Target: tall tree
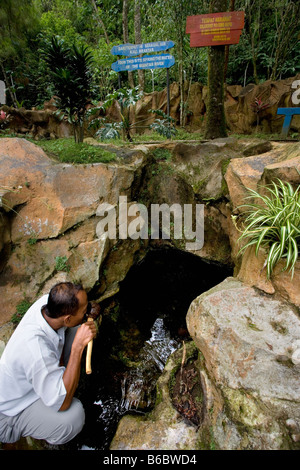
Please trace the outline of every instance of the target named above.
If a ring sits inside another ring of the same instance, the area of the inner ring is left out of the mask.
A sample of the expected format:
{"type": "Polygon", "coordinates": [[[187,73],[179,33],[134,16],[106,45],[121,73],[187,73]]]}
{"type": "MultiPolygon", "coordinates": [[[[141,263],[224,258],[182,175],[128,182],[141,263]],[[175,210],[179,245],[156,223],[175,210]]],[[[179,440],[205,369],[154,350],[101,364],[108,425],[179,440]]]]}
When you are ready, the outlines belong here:
{"type": "MultiPolygon", "coordinates": [[[[224,72],[224,83],[226,80],[227,70],[228,66],[229,56],[229,45],[226,45],[225,48],[225,55],[224,72]]],[[[235,5],[235,0],[230,0],[229,12],[230,11],[234,11],[235,5]]]]}
{"type": "MultiPolygon", "coordinates": [[[[123,30],[123,36],[124,42],[125,44],[129,43],[128,18],[130,0],[123,0],[123,12],[122,16],[123,30]]],[[[128,76],[129,86],[133,89],[135,85],[134,82],[133,74],[132,72],[128,72],[128,76]]]]}
{"type": "Polygon", "coordinates": [[[30,35],[34,33],[38,23],[38,13],[33,0],[1,0],[0,17],[0,69],[13,106],[17,107],[18,103],[16,94],[13,70],[17,64],[21,61],[24,56],[27,49],[30,35]]]}
{"type": "MultiPolygon", "coordinates": [[[[134,24],[135,36],[135,43],[137,44],[141,44],[142,42],[141,27],[141,4],[140,0],[135,0],[134,24]]],[[[138,73],[138,77],[139,85],[141,90],[144,91],[145,83],[145,70],[140,70],[139,68],[138,73]]]]}
{"type": "MultiPolygon", "coordinates": [[[[213,46],[209,47],[208,58],[208,95],[207,116],[205,138],[210,139],[227,136],[224,105],[224,72],[225,50],[224,44],[219,46],[213,46]]],[[[210,13],[227,12],[227,0],[211,0],[210,7],[210,13]]]]}
{"type": "Polygon", "coordinates": [[[94,11],[96,19],[97,22],[101,30],[103,31],[105,38],[106,43],[109,44],[110,41],[109,40],[108,34],[104,23],[101,16],[100,11],[100,10],[97,5],[95,0],[91,0],[91,1],[94,11]]]}

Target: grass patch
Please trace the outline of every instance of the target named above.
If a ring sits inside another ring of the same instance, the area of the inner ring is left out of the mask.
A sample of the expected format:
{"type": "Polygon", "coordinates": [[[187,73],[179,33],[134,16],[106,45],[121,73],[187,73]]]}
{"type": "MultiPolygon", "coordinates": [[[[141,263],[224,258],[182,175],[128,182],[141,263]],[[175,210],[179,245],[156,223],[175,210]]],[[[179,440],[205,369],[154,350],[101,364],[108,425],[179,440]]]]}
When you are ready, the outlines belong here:
{"type": "Polygon", "coordinates": [[[73,138],[63,138],[55,140],[50,140],[32,141],[41,147],[45,152],[47,154],[57,159],[63,163],[85,164],[98,163],[107,163],[116,159],[116,154],[95,146],[84,143],[75,143],[73,138]]]}
{"type": "MultiPolygon", "coordinates": [[[[31,138],[24,136],[25,139],[41,147],[47,155],[63,163],[83,164],[102,163],[108,163],[117,159],[116,154],[102,148],[91,145],[87,143],[75,143],[74,138],[62,138],[50,140],[44,139],[37,141],[31,138]]],[[[20,137],[20,134],[6,133],[2,133],[0,137],[20,137]]]]}
{"type": "Polygon", "coordinates": [[[11,320],[11,322],[15,325],[17,325],[22,319],[24,315],[31,306],[33,302],[29,302],[27,299],[23,299],[16,307],[16,313],[12,315],[11,320]]]}
{"type": "Polygon", "coordinates": [[[156,161],[170,161],[172,157],[172,153],[167,149],[161,148],[155,148],[152,153],[156,161]]]}

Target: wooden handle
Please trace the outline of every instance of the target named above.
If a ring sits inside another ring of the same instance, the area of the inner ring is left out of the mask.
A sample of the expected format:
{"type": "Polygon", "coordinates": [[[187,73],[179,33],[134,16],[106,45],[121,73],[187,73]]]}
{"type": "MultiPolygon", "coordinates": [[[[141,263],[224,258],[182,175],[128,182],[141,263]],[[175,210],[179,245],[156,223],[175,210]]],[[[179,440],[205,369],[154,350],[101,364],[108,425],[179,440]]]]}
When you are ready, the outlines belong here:
{"type": "MultiPolygon", "coordinates": [[[[91,360],[92,351],[93,343],[93,339],[88,343],[87,347],[86,356],[86,374],[90,374],[92,373],[91,360]]],[[[99,327],[102,321],[102,316],[100,315],[98,319],[98,325],[99,327]]],[[[88,316],[88,321],[94,321],[94,319],[91,315],[89,318],[88,316]]]]}
{"type": "MultiPolygon", "coordinates": [[[[86,374],[88,374],[88,375],[92,373],[91,360],[92,351],[93,343],[93,339],[88,343],[87,347],[86,356],[86,374]]],[[[93,319],[92,317],[88,317],[88,321],[93,321],[93,319]]]]}
{"type": "Polygon", "coordinates": [[[87,347],[86,358],[86,374],[90,374],[92,373],[91,362],[92,349],[93,345],[93,340],[92,340],[88,343],[87,347]]]}

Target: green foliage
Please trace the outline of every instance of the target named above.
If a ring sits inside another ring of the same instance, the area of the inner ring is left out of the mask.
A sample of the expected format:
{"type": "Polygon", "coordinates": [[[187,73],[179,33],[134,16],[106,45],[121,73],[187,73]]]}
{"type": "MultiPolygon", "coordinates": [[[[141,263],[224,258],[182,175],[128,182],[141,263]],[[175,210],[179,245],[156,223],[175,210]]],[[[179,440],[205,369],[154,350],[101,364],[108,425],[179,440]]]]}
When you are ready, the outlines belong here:
{"type": "Polygon", "coordinates": [[[281,258],[286,260],[284,270],[289,269],[293,274],[295,264],[298,258],[298,252],[300,245],[300,184],[295,191],[291,184],[278,179],[271,186],[265,188],[267,195],[261,195],[256,190],[249,189],[250,194],[248,198],[256,198],[260,203],[251,203],[242,205],[241,207],[248,207],[245,223],[246,227],[243,232],[239,240],[249,239],[246,244],[240,251],[240,253],[244,252],[249,246],[255,246],[255,254],[257,255],[260,247],[265,248],[268,254],[266,262],[267,270],[267,278],[269,279],[274,268],[281,258]]]}
{"type": "Polygon", "coordinates": [[[66,256],[58,256],[56,257],[55,258],[55,269],[58,271],[70,272],[70,267],[66,256]]]}
{"type": "Polygon", "coordinates": [[[103,127],[102,127],[96,132],[95,137],[99,137],[101,141],[107,140],[118,139],[120,138],[120,133],[119,131],[122,127],[122,123],[115,122],[113,123],[103,123],[103,127]]]}
{"type": "Polygon", "coordinates": [[[108,151],[96,146],[85,143],[75,143],[73,139],[69,138],[61,138],[63,139],[51,140],[46,140],[34,141],[35,144],[41,146],[46,153],[51,156],[57,158],[60,162],[67,163],[79,164],[102,163],[107,163],[116,159],[116,154],[108,151]]]}
{"type": "Polygon", "coordinates": [[[16,307],[16,313],[12,315],[11,320],[12,323],[16,325],[20,322],[24,315],[31,306],[33,304],[26,299],[23,299],[16,307]]]}
{"type": "Polygon", "coordinates": [[[92,85],[92,79],[91,70],[93,59],[91,51],[86,46],[74,44],[69,48],[63,40],[57,37],[53,37],[50,42],[46,44],[42,53],[45,61],[47,63],[53,82],[55,93],[58,96],[56,104],[61,112],[67,115],[69,123],[73,124],[75,141],[78,142],[83,142],[83,127],[87,104],[89,104],[92,85]]]}
{"type": "Polygon", "coordinates": [[[177,131],[174,125],[172,125],[168,119],[157,119],[150,125],[150,129],[152,129],[155,131],[159,134],[167,138],[168,139],[172,138],[171,137],[176,135],[177,131]]]}
{"type": "Polygon", "coordinates": [[[160,135],[161,135],[169,139],[177,134],[177,131],[175,127],[175,121],[172,117],[165,114],[162,110],[157,109],[155,110],[149,110],[150,113],[153,113],[162,117],[164,119],[157,119],[150,125],[150,129],[152,129],[160,135]]]}
{"type": "MultiPolygon", "coordinates": [[[[92,0],[2,0],[0,11],[0,80],[4,79],[8,88],[7,99],[8,105],[17,106],[17,102],[22,103],[28,109],[34,106],[40,107],[55,94],[54,86],[41,53],[44,45],[50,42],[53,36],[60,36],[67,48],[87,46],[93,58],[91,72],[93,87],[92,94],[94,99],[103,100],[118,87],[118,75],[111,70],[111,65],[117,58],[110,53],[112,47],[123,42],[122,18],[123,0],[95,0],[96,12],[92,0]]],[[[229,59],[226,82],[243,85],[255,81],[283,78],[294,76],[300,71],[300,51],[298,37],[300,17],[300,3],[294,0],[235,0],[235,10],[245,10],[245,27],[242,33],[239,44],[230,46],[229,59]]],[[[207,13],[211,2],[194,0],[140,0],[142,22],[141,27],[142,42],[150,42],[160,40],[174,40],[175,46],[170,52],[175,58],[175,65],[169,69],[171,82],[196,81],[206,84],[207,78],[208,48],[189,48],[189,37],[185,32],[186,16],[207,13]]],[[[163,68],[145,72],[145,92],[160,91],[166,87],[166,72],[163,68]]],[[[129,42],[135,43],[134,22],[134,1],[128,14],[129,42]]],[[[121,76],[123,87],[128,88],[128,74],[122,71],[121,76]]],[[[181,99],[182,119],[187,95],[186,88],[181,99]]],[[[134,71],[135,84],[138,76],[134,71]]],[[[64,81],[60,73],[59,80],[64,81]]]]}
{"type": "Polygon", "coordinates": [[[172,152],[171,154],[170,150],[163,148],[156,148],[152,153],[156,161],[170,161],[172,157],[172,152]]]}
{"type": "Polygon", "coordinates": [[[119,102],[121,121],[120,123],[109,123],[105,124],[105,120],[101,117],[97,117],[91,121],[89,126],[94,129],[98,127],[103,126],[97,133],[101,140],[118,138],[120,135],[118,130],[123,129],[123,138],[132,141],[130,130],[135,124],[130,122],[130,106],[134,107],[137,102],[143,95],[138,86],[132,89],[120,89],[108,95],[102,105],[89,110],[88,115],[89,116],[96,114],[102,111],[106,111],[115,101],[119,102]]]}

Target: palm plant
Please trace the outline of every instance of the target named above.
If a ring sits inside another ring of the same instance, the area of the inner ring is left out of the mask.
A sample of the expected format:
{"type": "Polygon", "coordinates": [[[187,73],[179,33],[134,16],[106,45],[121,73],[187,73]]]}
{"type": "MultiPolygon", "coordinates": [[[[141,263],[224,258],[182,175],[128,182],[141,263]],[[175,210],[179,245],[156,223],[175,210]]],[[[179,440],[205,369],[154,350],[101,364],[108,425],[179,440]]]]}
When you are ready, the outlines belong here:
{"type": "Polygon", "coordinates": [[[100,111],[105,111],[112,105],[114,101],[118,101],[120,108],[121,122],[115,123],[105,123],[103,118],[96,118],[91,121],[90,126],[91,128],[95,128],[102,126],[96,134],[101,140],[120,137],[119,130],[122,130],[124,140],[132,141],[131,130],[137,123],[130,123],[130,108],[135,106],[138,100],[143,96],[143,92],[137,87],[130,89],[124,89],[122,88],[108,95],[106,99],[101,106],[97,106],[89,110],[89,115],[97,114],[100,111]]]}
{"type": "Polygon", "coordinates": [[[176,135],[177,131],[175,127],[175,119],[170,116],[166,114],[161,110],[160,109],[156,109],[154,110],[149,110],[148,112],[155,114],[162,117],[164,119],[155,119],[155,120],[149,127],[158,133],[158,134],[163,136],[169,139],[176,135]]]}
{"type": "Polygon", "coordinates": [[[90,102],[92,86],[92,76],[91,69],[93,61],[92,54],[85,45],[77,46],[75,44],[70,48],[66,46],[63,40],[56,37],[53,37],[50,43],[45,46],[42,52],[44,59],[48,66],[57,97],[56,104],[58,108],[57,116],[62,117],[67,114],[68,121],[73,127],[75,142],[82,142],[84,135],[84,122],[87,109],[87,104],[90,102]]]}
{"type": "Polygon", "coordinates": [[[249,241],[240,249],[239,253],[244,252],[249,246],[255,246],[255,254],[257,255],[260,247],[267,249],[267,258],[265,264],[267,268],[267,278],[269,279],[276,264],[282,259],[286,260],[283,270],[290,269],[293,278],[295,264],[297,260],[300,246],[300,184],[295,190],[290,183],[277,179],[269,187],[265,187],[267,194],[263,195],[252,189],[248,189],[250,195],[245,199],[254,198],[260,202],[245,204],[239,207],[247,207],[245,223],[246,227],[238,241],[246,239],[249,241]]]}

